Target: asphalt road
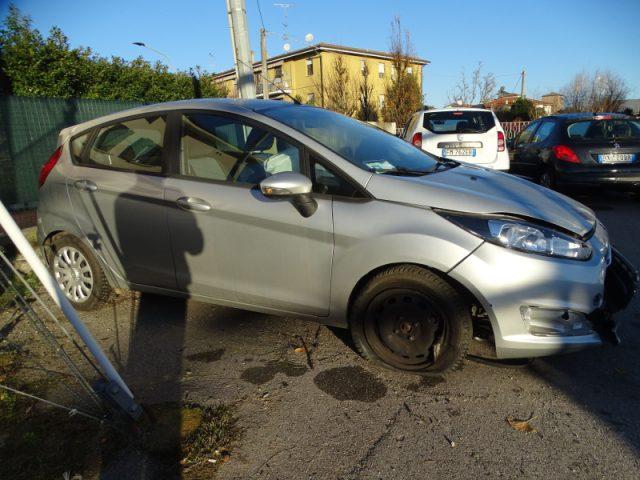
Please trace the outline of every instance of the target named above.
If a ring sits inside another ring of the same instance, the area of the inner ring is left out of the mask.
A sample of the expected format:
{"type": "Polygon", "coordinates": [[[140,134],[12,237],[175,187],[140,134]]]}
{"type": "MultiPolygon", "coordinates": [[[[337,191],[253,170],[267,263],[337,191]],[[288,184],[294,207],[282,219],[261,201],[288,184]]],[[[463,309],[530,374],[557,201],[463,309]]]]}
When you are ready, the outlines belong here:
{"type": "MultiPolygon", "coordinates": [[[[139,300],[122,302],[85,316],[93,330],[118,363],[140,400],[147,403],[177,400],[207,404],[223,402],[235,405],[242,433],[229,459],[218,471],[219,479],[316,479],[495,478],[596,478],[637,479],[640,475],[640,302],[637,297],[620,318],[623,344],[560,357],[537,359],[523,368],[503,368],[469,361],[463,370],[443,379],[425,379],[378,369],[360,358],[334,332],[311,323],[143,294],[139,300]],[[505,418],[531,419],[532,432],[515,431],[505,418]],[[312,351],[309,362],[305,354],[295,351],[302,339],[312,351]]],[[[640,266],[640,199],[597,192],[581,200],[590,205],[607,226],[614,244],[636,264],[640,266]]],[[[141,471],[128,465],[105,467],[99,478],[143,478],[141,471]]]]}

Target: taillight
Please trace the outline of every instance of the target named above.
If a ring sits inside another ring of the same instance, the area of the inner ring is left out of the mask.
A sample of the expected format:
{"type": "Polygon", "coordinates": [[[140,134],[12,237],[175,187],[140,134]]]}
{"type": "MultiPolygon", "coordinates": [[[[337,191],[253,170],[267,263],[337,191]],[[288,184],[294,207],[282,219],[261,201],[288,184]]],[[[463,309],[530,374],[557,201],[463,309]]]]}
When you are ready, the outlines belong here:
{"type": "Polygon", "coordinates": [[[412,138],[412,144],[417,147],[420,148],[422,147],[422,133],[420,132],[418,132],[414,134],[412,138]]]}
{"type": "Polygon", "coordinates": [[[499,131],[497,133],[497,151],[500,152],[505,151],[505,137],[503,132],[499,131]]]}
{"type": "Polygon", "coordinates": [[[570,147],[563,145],[557,145],[553,146],[553,150],[555,157],[559,160],[571,163],[581,163],[577,155],[570,147]]]}
{"type": "Polygon", "coordinates": [[[61,156],[62,152],[62,145],[56,149],[56,150],[47,161],[41,168],[38,181],[39,187],[43,186],[48,176],[54,167],[61,156]]]}

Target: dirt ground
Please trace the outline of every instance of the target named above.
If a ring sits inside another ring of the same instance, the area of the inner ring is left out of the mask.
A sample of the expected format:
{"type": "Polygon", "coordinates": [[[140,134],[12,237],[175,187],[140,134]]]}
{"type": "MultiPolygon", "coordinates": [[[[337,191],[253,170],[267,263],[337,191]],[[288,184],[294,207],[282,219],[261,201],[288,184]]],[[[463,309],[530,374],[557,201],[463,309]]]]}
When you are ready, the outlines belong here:
{"type": "MultiPolygon", "coordinates": [[[[324,327],[292,318],[282,318],[145,294],[125,298],[82,316],[123,373],[140,402],[148,405],[172,401],[209,406],[224,404],[233,407],[239,432],[228,456],[214,475],[221,479],[275,479],[506,478],[638,478],[640,470],[640,303],[637,297],[620,318],[623,344],[565,356],[535,360],[523,368],[505,368],[468,361],[464,369],[444,379],[428,379],[381,370],[360,359],[349,346],[348,338],[324,327]],[[508,424],[507,417],[529,421],[533,431],[517,431],[508,424]],[[301,349],[302,339],[310,351],[309,359],[301,349]]],[[[620,195],[602,194],[580,199],[592,206],[606,225],[615,245],[636,264],[640,266],[640,200],[620,195]]],[[[180,466],[163,463],[137,452],[122,452],[75,473],[87,478],[179,478],[180,466]]],[[[18,341],[28,330],[20,323],[4,336],[18,341]]]]}

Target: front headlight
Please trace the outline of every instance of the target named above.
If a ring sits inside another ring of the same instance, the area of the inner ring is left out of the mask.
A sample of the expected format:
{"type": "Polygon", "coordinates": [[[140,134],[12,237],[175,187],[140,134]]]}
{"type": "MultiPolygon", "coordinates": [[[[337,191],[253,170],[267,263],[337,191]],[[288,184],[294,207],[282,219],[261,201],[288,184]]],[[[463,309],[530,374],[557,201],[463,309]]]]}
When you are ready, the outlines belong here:
{"type": "Polygon", "coordinates": [[[592,254],[592,248],[588,243],[557,230],[515,218],[495,216],[482,217],[443,211],[437,211],[441,216],[473,234],[491,243],[515,250],[549,256],[579,260],[588,260],[592,254]]]}

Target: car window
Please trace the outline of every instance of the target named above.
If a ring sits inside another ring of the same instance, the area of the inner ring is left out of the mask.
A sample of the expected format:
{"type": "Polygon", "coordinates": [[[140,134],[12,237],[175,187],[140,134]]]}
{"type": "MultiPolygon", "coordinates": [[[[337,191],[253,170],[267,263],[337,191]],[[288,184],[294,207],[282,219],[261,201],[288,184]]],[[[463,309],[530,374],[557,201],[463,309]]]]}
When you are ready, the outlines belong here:
{"type": "Polygon", "coordinates": [[[486,132],[495,126],[495,120],[493,114],[489,111],[470,111],[450,110],[452,111],[430,112],[424,113],[423,127],[434,133],[440,134],[457,133],[482,133],[486,132]]]}
{"type": "Polygon", "coordinates": [[[405,129],[404,133],[404,137],[407,138],[408,135],[412,135],[415,129],[416,125],[420,118],[421,114],[414,114],[416,115],[412,116],[405,129]]]}
{"type": "Polygon", "coordinates": [[[73,158],[76,162],[81,162],[81,155],[82,151],[88,140],[90,136],[90,132],[84,134],[79,136],[72,140],[70,146],[71,154],[73,158]]]}
{"type": "MultiPolygon", "coordinates": [[[[155,115],[108,125],[100,128],[86,158],[81,160],[82,164],[141,172],[160,173],[162,169],[162,162],[163,140],[166,124],[166,117],[155,115]]],[[[80,148],[80,144],[76,144],[74,148],[80,148]]]]}
{"type": "Polygon", "coordinates": [[[633,139],[640,139],[640,121],[627,119],[608,119],[604,120],[592,119],[594,120],[580,121],[567,125],[567,132],[570,139],[577,140],[592,140],[633,139]]]}
{"type": "Polygon", "coordinates": [[[436,157],[413,146],[404,140],[365,123],[340,114],[316,107],[293,105],[273,106],[269,104],[257,111],[290,127],[311,138],[351,163],[367,171],[379,174],[389,174],[412,175],[429,173],[437,170],[438,165],[442,166],[436,157]]]}
{"type": "Polygon", "coordinates": [[[180,154],[180,174],[205,179],[240,183],[257,184],[265,178],[276,173],[287,172],[300,172],[300,153],[298,148],[283,138],[259,127],[255,127],[239,120],[216,115],[195,113],[183,115],[180,154]]]}
{"type": "Polygon", "coordinates": [[[545,141],[549,137],[553,131],[555,124],[554,122],[544,121],[546,122],[542,122],[540,126],[533,136],[531,142],[533,143],[537,143],[545,141]]]}
{"type": "Polygon", "coordinates": [[[311,155],[310,160],[313,184],[313,191],[316,193],[347,197],[361,197],[360,192],[350,183],[327,167],[320,163],[311,155]]]}
{"type": "Polygon", "coordinates": [[[531,139],[535,130],[539,126],[539,122],[532,123],[519,134],[516,140],[516,145],[528,143],[531,139]]]}

